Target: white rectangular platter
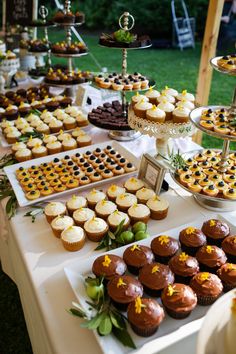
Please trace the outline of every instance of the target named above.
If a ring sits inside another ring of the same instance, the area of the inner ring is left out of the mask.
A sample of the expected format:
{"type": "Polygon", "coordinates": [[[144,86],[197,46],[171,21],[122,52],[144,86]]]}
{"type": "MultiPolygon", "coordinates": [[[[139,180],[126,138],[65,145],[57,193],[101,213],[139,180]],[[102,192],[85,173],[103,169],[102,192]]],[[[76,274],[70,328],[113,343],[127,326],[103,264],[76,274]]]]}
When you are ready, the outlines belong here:
{"type": "Polygon", "coordinates": [[[92,145],[77,149],[59,153],[54,155],[45,156],[45,157],[27,161],[3,168],[11,184],[17,199],[19,206],[23,207],[38,203],[50,199],[59,197],[63,197],[64,195],[84,190],[92,187],[97,188],[105,183],[109,182],[113,183],[118,180],[125,176],[129,177],[130,176],[136,173],[139,167],[139,161],[131,152],[126,149],[120,144],[114,141],[108,141],[101,143],[92,145]],[[60,193],[56,193],[33,200],[28,200],[25,196],[24,192],[19,183],[16,177],[15,171],[21,167],[28,168],[32,165],[39,165],[46,162],[46,163],[52,161],[56,157],[60,159],[67,155],[71,156],[78,152],[82,154],[89,150],[89,151],[93,151],[97,148],[104,149],[107,145],[111,146],[127,159],[136,167],[136,171],[131,172],[116,176],[96,182],[95,182],[72,189],[69,189],[65,191],[60,193]]]}
{"type": "MultiPolygon", "coordinates": [[[[133,353],[146,354],[157,353],[161,350],[196,332],[200,329],[203,319],[210,306],[200,306],[198,305],[186,319],[178,320],[172,318],[166,314],[165,318],[161,324],[157,332],[153,336],[146,338],[139,337],[133,332],[130,326],[128,326],[128,330],[137,348],[135,351],[125,347],[112,335],[100,337],[95,330],[94,334],[104,354],[122,354],[133,353]]],[[[75,261],[68,266],[64,268],[65,273],[67,278],[78,301],[84,309],[88,309],[88,304],[85,302],[89,300],[86,294],[83,279],[89,275],[93,275],[91,269],[94,261],[101,253],[86,259],[75,261]]],[[[191,222],[166,231],[165,234],[178,239],[179,232],[186,227],[193,226],[201,229],[202,223],[208,219],[205,216],[198,219],[195,219],[191,222]]],[[[131,245],[127,245],[102,254],[115,254],[122,257],[125,249],[131,245]]],[[[236,234],[236,226],[233,225],[221,216],[216,214],[214,218],[227,222],[231,229],[231,234],[236,234]]],[[[153,238],[159,235],[156,233],[155,235],[147,239],[136,242],[139,244],[149,246],[153,238]]],[[[160,297],[157,301],[161,304],[160,297]]]]}

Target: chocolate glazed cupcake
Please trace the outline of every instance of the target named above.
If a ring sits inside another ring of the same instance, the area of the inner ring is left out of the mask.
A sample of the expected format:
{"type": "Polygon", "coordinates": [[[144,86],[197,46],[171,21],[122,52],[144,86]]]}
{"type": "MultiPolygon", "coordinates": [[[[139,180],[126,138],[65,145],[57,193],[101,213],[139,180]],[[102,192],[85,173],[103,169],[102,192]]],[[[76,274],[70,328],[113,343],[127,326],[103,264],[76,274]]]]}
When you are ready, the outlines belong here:
{"type": "Polygon", "coordinates": [[[114,305],[118,309],[122,311],[126,311],[129,304],[133,301],[138,297],[142,297],[143,293],[143,288],[140,282],[136,279],[130,276],[126,275],[122,276],[117,276],[110,280],[107,286],[108,295],[109,295],[114,305]]]}
{"type": "Polygon", "coordinates": [[[110,254],[108,255],[104,255],[99,257],[93,262],[92,271],[97,277],[99,277],[103,276],[107,281],[112,279],[114,277],[123,275],[126,271],[127,268],[125,263],[121,257],[114,255],[110,254]]]}
{"type": "Polygon", "coordinates": [[[169,260],[169,265],[170,269],[174,272],[175,276],[175,281],[179,283],[188,284],[189,284],[191,278],[199,272],[199,265],[197,259],[193,257],[186,254],[187,253],[181,252],[183,253],[178,254],[171,258],[170,262],[169,260]]]}
{"type": "Polygon", "coordinates": [[[199,249],[199,250],[196,255],[196,257],[200,265],[201,272],[202,271],[214,273],[227,261],[227,258],[223,250],[216,246],[215,246],[206,245],[199,249]]]}
{"type": "Polygon", "coordinates": [[[129,322],[134,332],[138,335],[144,337],[148,337],[154,334],[157,330],[160,324],[163,320],[165,316],[163,309],[156,300],[152,299],[143,298],[137,297],[135,301],[129,304],[127,314],[129,322]]]}
{"type": "Polygon", "coordinates": [[[152,240],[151,244],[151,248],[155,256],[156,261],[160,262],[164,264],[168,264],[168,261],[176,254],[179,249],[179,244],[177,240],[171,237],[164,235],[160,235],[152,240]]]}
{"type": "Polygon", "coordinates": [[[221,244],[225,237],[229,236],[230,232],[230,228],[229,227],[226,223],[216,219],[212,219],[203,223],[202,230],[202,231],[207,237],[207,243],[212,245],[221,246],[221,244]]]}
{"type": "Polygon", "coordinates": [[[236,288],[236,264],[230,263],[225,263],[225,264],[221,266],[221,267],[217,272],[217,274],[221,280],[223,284],[223,288],[224,292],[227,292],[235,288],[236,288]]]}
{"type": "Polygon", "coordinates": [[[200,272],[191,279],[190,285],[197,295],[198,303],[200,305],[206,306],[211,304],[216,301],[221,294],[223,289],[223,286],[221,281],[217,275],[206,272],[200,272]]]}
{"type": "Polygon", "coordinates": [[[192,227],[189,227],[182,230],[179,235],[179,240],[183,251],[192,256],[196,256],[195,255],[199,248],[206,244],[206,237],[202,231],[196,228],[192,227]]]}
{"type": "Polygon", "coordinates": [[[128,247],[125,251],[123,255],[123,258],[130,272],[136,275],[138,275],[141,268],[147,264],[150,264],[154,262],[154,256],[150,248],[142,245],[133,244],[135,245],[128,247]]]}
{"type": "Polygon", "coordinates": [[[165,307],[167,313],[172,317],[176,319],[182,319],[188,317],[193,309],[197,306],[197,296],[190,286],[178,283],[174,283],[173,285],[168,285],[163,291],[161,296],[162,302],[165,307]]]}
{"type": "Polygon", "coordinates": [[[144,288],[144,291],[149,295],[153,297],[157,297],[161,295],[161,291],[169,284],[173,284],[174,282],[174,275],[172,271],[170,270],[169,266],[159,263],[155,263],[147,265],[142,268],[141,269],[139,273],[139,280],[142,284],[144,288]]]}
{"type": "Polygon", "coordinates": [[[222,243],[222,248],[225,253],[226,253],[228,261],[234,263],[236,263],[236,236],[227,236],[222,243]]]}

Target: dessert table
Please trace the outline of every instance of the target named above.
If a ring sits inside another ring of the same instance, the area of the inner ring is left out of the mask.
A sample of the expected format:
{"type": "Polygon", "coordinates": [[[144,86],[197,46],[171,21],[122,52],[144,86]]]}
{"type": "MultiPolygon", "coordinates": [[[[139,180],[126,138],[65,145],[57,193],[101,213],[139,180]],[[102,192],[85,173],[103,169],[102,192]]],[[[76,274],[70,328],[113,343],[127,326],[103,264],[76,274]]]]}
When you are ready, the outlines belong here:
{"type": "MultiPolygon", "coordinates": [[[[64,273],[64,268],[77,259],[87,258],[94,250],[95,244],[88,241],[83,249],[75,253],[65,251],[59,239],[54,237],[44,215],[39,216],[33,224],[30,218],[23,216],[30,209],[24,208],[18,209],[17,215],[9,221],[5,215],[5,205],[4,200],[0,206],[0,220],[1,224],[0,243],[0,257],[4,271],[17,285],[34,354],[76,354],[80,352],[86,353],[100,353],[101,351],[92,332],[80,327],[81,320],[68,314],[67,310],[76,299],[64,273]]],[[[167,174],[166,178],[170,186],[169,192],[165,192],[165,197],[170,203],[170,210],[167,219],[158,221],[157,234],[161,233],[168,229],[193,221],[200,216],[213,217],[216,213],[204,209],[195,202],[190,194],[179,186],[167,174]]],[[[167,334],[163,339],[163,344],[168,342],[170,346],[162,351],[162,341],[158,347],[154,344],[147,349],[143,348],[135,352],[148,354],[149,353],[174,354],[182,353],[184,346],[185,352],[194,354],[197,334],[194,334],[171,346],[171,340],[167,334]]],[[[155,139],[144,136],[131,142],[122,143],[138,157],[143,153],[155,149],[155,139]]],[[[174,146],[184,152],[195,150],[200,147],[188,139],[179,139],[174,142],[174,146]]],[[[107,133],[91,126],[88,131],[93,137],[93,142],[99,143],[108,140],[107,133]]],[[[236,211],[231,213],[223,213],[224,217],[233,219],[236,215],[236,211]]],[[[1,156],[6,151],[0,150],[1,156]]]]}

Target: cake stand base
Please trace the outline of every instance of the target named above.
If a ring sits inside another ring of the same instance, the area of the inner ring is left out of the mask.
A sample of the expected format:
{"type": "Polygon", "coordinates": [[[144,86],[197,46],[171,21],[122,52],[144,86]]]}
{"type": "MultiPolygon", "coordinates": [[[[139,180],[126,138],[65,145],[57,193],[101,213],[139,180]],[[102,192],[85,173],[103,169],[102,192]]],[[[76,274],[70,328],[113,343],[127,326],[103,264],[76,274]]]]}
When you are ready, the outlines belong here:
{"type": "Polygon", "coordinates": [[[141,135],[141,133],[133,130],[128,131],[110,130],[108,134],[111,139],[119,141],[131,141],[136,139],[140,137],[141,135]]]}
{"type": "Polygon", "coordinates": [[[194,198],[196,202],[204,208],[212,211],[219,212],[224,212],[235,211],[236,207],[236,201],[235,203],[229,202],[231,203],[227,203],[227,201],[222,199],[223,200],[217,200],[219,201],[207,199],[200,195],[193,195],[194,198]]]}

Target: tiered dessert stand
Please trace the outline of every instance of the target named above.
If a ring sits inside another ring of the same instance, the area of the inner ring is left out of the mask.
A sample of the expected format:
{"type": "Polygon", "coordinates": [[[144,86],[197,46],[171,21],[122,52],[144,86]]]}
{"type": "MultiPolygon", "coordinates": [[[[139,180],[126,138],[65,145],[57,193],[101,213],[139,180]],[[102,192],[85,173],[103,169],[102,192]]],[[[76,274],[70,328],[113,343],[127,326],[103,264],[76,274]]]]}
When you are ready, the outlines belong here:
{"type": "MultiPolygon", "coordinates": [[[[73,58],[78,58],[82,56],[84,56],[88,54],[88,52],[75,54],[54,53],[52,52],[51,54],[56,57],[65,58],[67,59],[68,76],[72,76],[73,68],[73,64],[72,62],[73,58]]],[[[84,23],[82,22],[77,22],[72,24],[70,23],[56,23],[54,24],[60,27],[64,27],[66,32],[66,40],[68,45],[71,45],[72,41],[72,27],[76,27],[80,26],[84,23]]],[[[52,84],[46,83],[50,86],[52,86],[60,88],[64,88],[64,95],[74,98],[76,94],[75,91],[76,87],[80,84],[72,84],[68,85],[64,84],[52,84]]],[[[71,2],[70,0],[66,0],[65,3],[65,13],[69,13],[71,9],[71,2]]]]}
{"type": "MultiPolygon", "coordinates": [[[[135,131],[128,127],[127,130],[119,130],[119,127],[114,126],[114,128],[109,130],[108,136],[114,140],[123,141],[131,141],[141,136],[140,132],[135,131]]],[[[127,69],[127,58],[128,50],[135,49],[144,49],[149,47],[153,44],[149,44],[145,46],[122,47],[118,45],[116,46],[115,44],[111,46],[105,45],[104,42],[101,46],[108,48],[114,49],[118,49],[122,50],[122,78],[124,79],[128,76],[127,69]]],[[[134,27],[135,21],[133,16],[128,12],[124,12],[119,19],[119,24],[120,28],[126,31],[130,30],[134,27]],[[130,24],[128,23],[131,19],[130,24]]],[[[127,93],[147,90],[151,87],[155,86],[155,80],[149,80],[149,87],[145,89],[135,90],[127,90],[129,91],[122,90],[121,93],[123,112],[124,117],[128,117],[128,110],[127,93]]],[[[92,121],[91,124],[95,124],[92,121]]],[[[107,129],[104,127],[105,131],[107,129]]],[[[101,125],[98,126],[101,128],[101,125]]],[[[119,91],[114,91],[117,92],[119,91]]]]}
{"type": "MultiPolygon", "coordinates": [[[[229,155],[230,151],[230,141],[236,141],[236,136],[230,135],[226,135],[218,133],[214,131],[209,130],[200,125],[200,120],[202,111],[210,109],[214,110],[224,108],[229,110],[230,114],[234,117],[236,117],[236,88],[235,90],[231,107],[217,106],[213,106],[199,107],[193,110],[190,115],[190,119],[193,124],[200,130],[207,134],[223,140],[223,144],[221,156],[219,172],[222,173],[226,172],[228,166],[227,159],[229,155]]],[[[231,211],[236,209],[236,201],[234,200],[220,198],[214,197],[209,197],[205,195],[198,193],[194,193],[179,183],[177,179],[173,175],[173,177],[178,184],[192,194],[197,202],[204,207],[211,210],[226,211],[231,211]]],[[[220,57],[216,57],[211,60],[211,64],[213,68],[222,73],[233,76],[236,76],[236,72],[224,69],[217,65],[217,62],[220,57]]]]}

